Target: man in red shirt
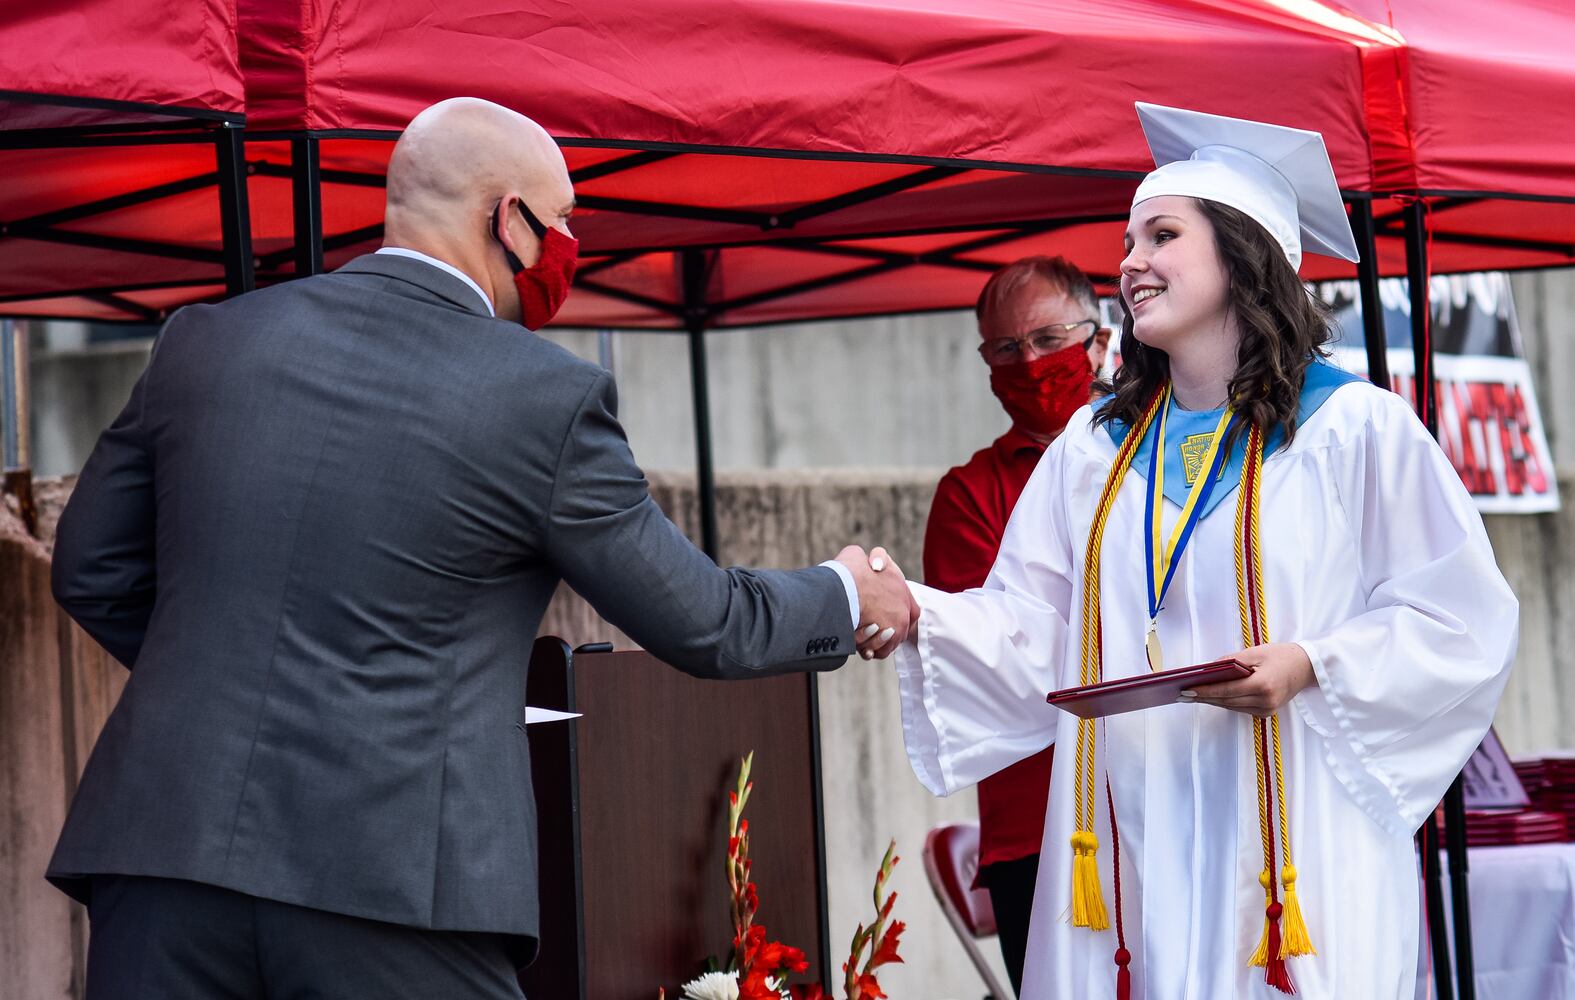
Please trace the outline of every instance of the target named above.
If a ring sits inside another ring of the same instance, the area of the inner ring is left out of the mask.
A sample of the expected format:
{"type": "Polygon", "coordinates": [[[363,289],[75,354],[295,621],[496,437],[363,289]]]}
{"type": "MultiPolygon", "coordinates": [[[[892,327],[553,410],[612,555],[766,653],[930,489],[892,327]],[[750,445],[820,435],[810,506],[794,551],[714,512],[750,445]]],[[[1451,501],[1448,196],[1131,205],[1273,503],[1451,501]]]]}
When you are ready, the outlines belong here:
{"type": "MultiPolygon", "coordinates": [[[[1099,325],[1096,293],[1086,275],[1062,258],[1036,256],[1017,261],[994,274],[982,289],[976,308],[980,338],[979,351],[990,373],[991,387],[1012,421],[1011,429],[962,465],[951,469],[939,483],[928,520],[923,557],[924,583],[952,593],[982,585],[993,565],[1009,516],[1040,457],[1077,409],[1089,401],[1094,372],[1105,355],[1110,332],[1099,325]]],[[[978,787],[981,836],[979,882],[990,892],[1003,953],[1014,990],[1019,992],[1051,772],[1053,746],[982,781],[978,787]]]]}

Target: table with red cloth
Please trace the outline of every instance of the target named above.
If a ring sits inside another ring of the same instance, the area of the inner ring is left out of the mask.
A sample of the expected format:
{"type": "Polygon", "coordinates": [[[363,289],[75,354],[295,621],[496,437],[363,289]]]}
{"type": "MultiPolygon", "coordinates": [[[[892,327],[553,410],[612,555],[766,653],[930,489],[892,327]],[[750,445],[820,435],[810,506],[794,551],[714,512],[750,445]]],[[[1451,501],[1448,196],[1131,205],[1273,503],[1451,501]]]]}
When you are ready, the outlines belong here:
{"type": "MultiPolygon", "coordinates": [[[[993,564],[1010,514],[1046,447],[1014,427],[960,466],[951,469],[938,485],[928,522],[923,553],[924,584],[943,591],[956,592],[982,586],[993,564]]],[[[1038,854],[1041,846],[1054,746],[982,780],[977,787],[981,834],[979,868],[1038,854]]]]}

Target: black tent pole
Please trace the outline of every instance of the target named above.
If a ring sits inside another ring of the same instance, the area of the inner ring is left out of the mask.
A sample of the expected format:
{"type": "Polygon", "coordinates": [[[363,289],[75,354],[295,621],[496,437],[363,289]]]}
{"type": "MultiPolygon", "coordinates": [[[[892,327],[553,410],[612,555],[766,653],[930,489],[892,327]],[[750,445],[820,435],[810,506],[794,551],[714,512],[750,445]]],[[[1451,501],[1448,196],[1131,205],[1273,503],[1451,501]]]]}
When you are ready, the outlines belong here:
{"type": "Polygon", "coordinates": [[[1469,870],[1467,832],[1462,776],[1457,774],[1444,798],[1444,829],[1449,868],[1454,936],[1457,989],[1459,1000],[1476,1000],[1474,976],[1474,954],[1469,906],[1469,870]]]}
{"type": "Polygon", "coordinates": [[[291,139],[293,212],[294,216],[294,269],[297,277],[319,274],[324,270],[324,254],[322,221],[320,142],[309,135],[291,139]]]}
{"type": "MultiPolygon", "coordinates": [[[[705,333],[711,314],[707,298],[715,252],[688,248],[679,253],[684,325],[687,331],[691,373],[697,459],[697,491],[702,549],[715,561],[718,557],[717,525],[705,333]]],[[[807,674],[806,694],[809,706],[812,779],[812,807],[815,838],[816,883],[818,891],[819,928],[817,965],[822,976],[830,969],[829,898],[818,693],[818,679],[813,672],[807,674]]]]}
{"type": "Polygon", "coordinates": [[[237,295],[254,289],[255,279],[250,226],[247,175],[244,153],[244,139],[242,127],[234,123],[226,123],[215,132],[223,252],[227,295],[237,295]]]}
{"type": "Polygon", "coordinates": [[[680,256],[681,278],[684,308],[684,322],[688,337],[697,460],[697,495],[702,549],[715,561],[718,557],[715,493],[705,335],[705,330],[709,317],[706,299],[709,278],[707,254],[699,250],[683,250],[680,256]]]}
{"type": "MultiPolygon", "coordinates": [[[[1453,974],[1439,863],[1440,833],[1436,811],[1429,814],[1417,835],[1424,882],[1424,896],[1436,1000],[1454,1000],[1453,974]]],[[[1384,329],[1372,208],[1369,201],[1353,204],[1352,223],[1362,260],[1358,266],[1363,318],[1371,377],[1375,384],[1390,388],[1387,360],[1387,336],[1384,329]],[[1383,374],[1382,382],[1375,376],[1380,370],[1383,374]]],[[[1425,297],[1425,266],[1419,273],[1413,266],[1418,259],[1410,253],[1411,243],[1406,241],[1411,288],[1423,288],[1425,302],[1419,307],[1414,294],[1412,300],[1412,330],[1414,351],[1426,355],[1416,368],[1431,371],[1431,354],[1421,347],[1425,342],[1422,329],[1415,321],[1416,316],[1427,316],[1425,297]]]]}
{"type": "Polygon", "coordinates": [[[1368,364],[1369,381],[1381,387],[1390,388],[1391,382],[1387,359],[1387,339],[1380,295],[1379,274],[1376,251],[1376,234],[1371,201],[1363,199],[1352,202],[1351,223],[1356,240],[1359,258],[1357,266],[1361,313],[1368,364]]]}
{"type": "Polygon", "coordinates": [[[1449,958],[1450,946],[1439,867],[1440,839],[1436,810],[1429,813],[1418,832],[1417,839],[1420,850],[1424,882],[1424,894],[1435,988],[1435,1000],[1454,1000],[1453,974],[1449,958]]]}
{"type": "MultiPolygon", "coordinates": [[[[1426,204],[1418,199],[1405,208],[1405,239],[1415,367],[1416,410],[1429,432],[1436,437],[1438,433],[1434,354],[1428,327],[1430,312],[1426,204]]],[[[1475,1000],[1473,952],[1469,904],[1469,870],[1462,777],[1457,775],[1444,795],[1444,838],[1448,859],[1455,960],[1455,984],[1459,1000],[1475,1000]]],[[[1435,853],[1426,860],[1436,872],[1438,844],[1436,838],[1430,846],[1435,853]]]]}
{"type": "Polygon", "coordinates": [[[1434,358],[1429,329],[1430,299],[1428,285],[1428,255],[1425,206],[1419,199],[1405,208],[1405,240],[1415,376],[1415,409],[1428,431],[1436,438],[1438,434],[1434,358]]]}

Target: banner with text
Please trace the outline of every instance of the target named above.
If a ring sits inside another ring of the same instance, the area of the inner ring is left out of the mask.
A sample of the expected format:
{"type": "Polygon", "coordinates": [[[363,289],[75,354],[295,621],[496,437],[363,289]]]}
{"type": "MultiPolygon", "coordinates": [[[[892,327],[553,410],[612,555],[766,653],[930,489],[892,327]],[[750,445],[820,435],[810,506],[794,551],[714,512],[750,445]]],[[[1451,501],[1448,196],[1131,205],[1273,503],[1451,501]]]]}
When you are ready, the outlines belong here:
{"type": "MultiPolygon", "coordinates": [[[[1434,348],[1440,445],[1483,513],[1536,513],[1559,509],[1557,484],[1529,365],[1525,357],[1508,275],[1497,272],[1432,277],[1430,335],[1434,348]]],[[[1392,388],[1415,404],[1415,376],[1408,283],[1399,279],[1383,279],[1380,288],[1392,388]]],[[[1357,284],[1351,281],[1322,283],[1315,290],[1334,309],[1334,362],[1350,372],[1368,374],[1357,284]]]]}

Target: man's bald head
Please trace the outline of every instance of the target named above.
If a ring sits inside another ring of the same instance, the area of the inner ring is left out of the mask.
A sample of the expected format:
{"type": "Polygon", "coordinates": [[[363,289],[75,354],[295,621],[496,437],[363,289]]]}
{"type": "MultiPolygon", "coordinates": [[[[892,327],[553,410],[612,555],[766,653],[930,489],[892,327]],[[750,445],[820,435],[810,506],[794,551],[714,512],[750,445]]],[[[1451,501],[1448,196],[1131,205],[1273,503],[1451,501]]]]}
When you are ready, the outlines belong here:
{"type": "Polygon", "coordinates": [[[545,225],[567,230],[567,218],[573,207],[573,190],[564,159],[556,143],[540,125],[521,114],[491,102],[474,98],[453,98],[428,107],[413,119],[396,145],[388,167],[384,244],[421,251],[460,268],[485,288],[502,316],[518,308],[503,253],[491,235],[491,216],[501,203],[506,242],[528,267],[540,253],[539,243],[520,222],[513,204],[519,202],[545,225]]]}

